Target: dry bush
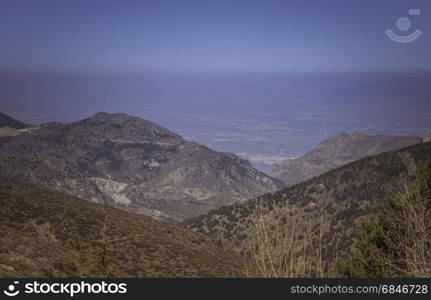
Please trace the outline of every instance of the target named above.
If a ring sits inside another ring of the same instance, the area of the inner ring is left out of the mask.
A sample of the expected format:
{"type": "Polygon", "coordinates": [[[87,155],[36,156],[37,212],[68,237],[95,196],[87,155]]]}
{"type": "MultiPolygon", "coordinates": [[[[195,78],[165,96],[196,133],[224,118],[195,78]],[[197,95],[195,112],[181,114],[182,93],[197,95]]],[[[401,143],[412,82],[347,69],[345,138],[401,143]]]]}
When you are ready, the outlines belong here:
{"type": "Polygon", "coordinates": [[[431,195],[430,190],[431,184],[430,177],[431,171],[427,178],[425,171],[420,173],[415,181],[409,182],[405,179],[401,179],[389,195],[389,200],[377,213],[364,223],[354,250],[353,258],[348,271],[348,275],[354,277],[412,277],[417,278],[422,277],[431,278],[431,195]]]}
{"type": "Polygon", "coordinates": [[[401,213],[393,214],[393,219],[394,225],[392,230],[383,232],[383,237],[387,244],[399,244],[399,251],[396,257],[388,255],[383,262],[383,269],[386,270],[384,275],[389,276],[395,274],[399,274],[402,276],[419,278],[420,277],[431,278],[431,222],[429,208],[426,206],[429,199],[425,199],[424,195],[419,192],[420,188],[411,185],[405,179],[401,179],[392,196],[394,200],[391,205],[401,213]]]}
{"type": "Polygon", "coordinates": [[[407,267],[407,275],[413,277],[431,277],[431,251],[430,238],[431,222],[428,208],[426,206],[423,197],[420,193],[411,193],[406,184],[405,184],[400,191],[399,196],[404,204],[404,222],[406,225],[406,232],[405,239],[399,238],[405,251],[405,260],[407,267]]]}
{"type": "MultiPolygon", "coordinates": [[[[256,204],[255,209],[250,219],[250,234],[244,252],[244,264],[247,277],[280,278],[309,277],[334,277],[335,273],[335,265],[324,260],[323,255],[324,247],[323,237],[329,230],[329,223],[324,219],[323,212],[323,206],[317,210],[319,213],[311,213],[307,216],[305,221],[299,221],[295,215],[288,217],[279,210],[275,209],[270,213],[266,213],[264,206],[261,202],[256,204]]],[[[290,209],[284,207],[285,211],[290,209]]]]}

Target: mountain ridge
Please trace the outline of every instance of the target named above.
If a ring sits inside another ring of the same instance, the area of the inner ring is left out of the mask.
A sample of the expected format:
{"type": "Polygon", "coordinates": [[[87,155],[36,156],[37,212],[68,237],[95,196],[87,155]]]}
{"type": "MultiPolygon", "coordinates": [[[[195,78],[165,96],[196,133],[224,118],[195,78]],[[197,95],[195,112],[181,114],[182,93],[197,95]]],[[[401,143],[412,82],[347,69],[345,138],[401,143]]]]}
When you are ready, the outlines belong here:
{"type": "Polygon", "coordinates": [[[386,194],[402,178],[413,178],[418,165],[431,158],[431,143],[421,143],[390,152],[386,152],[363,158],[352,162],[305,181],[272,193],[263,195],[257,198],[251,199],[244,203],[222,207],[211,211],[207,214],[184,221],[182,225],[194,231],[202,232],[214,237],[226,246],[241,248],[245,245],[250,234],[251,217],[258,205],[266,218],[270,220],[274,218],[294,218],[304,226],[310,222],[312,216],[317,215],[328,223],[328,230],[324,235],[324,242],[327,247],[326,256],[337,255],[344,256],[348,254],[354,241],[356,229],[364,218],[375,210],[377,206],[385,200],[386,194]]]}
{"type": "Polygon", "coordinates": [[[413,144],[417,144],[421,142],[422,138],[418,136],[403,136],[381,135],[368,135],[356,133],[348,134],[343,132],[327,138],[323,140],[313,149],[302,156],[295,159],[285,160],[274,165],[268,174],[283,181],[288,186],[292,185],[316,176],[335,168],[370,155],[374,155],[379,153],[396,150],[413,144]]]}
{"type": "Polygon", "coordinates": [[[176,222],[192,216],[201,214],[213,208],[238,201],[244,201],[251,197],[278,189],[282,183],[253,168],[249,162],[231,153],[217,152],[197,143],[188,141],[167,129],[147,120],[121,113],[113,114],[102,112],[86,119],[70,123],[46,123],[18,135],[0,137],[0,178],[8,181],[62,191],[83,198],[101,203],[105,202],[115,207],[150,215],[156,218],[176,222]]]}

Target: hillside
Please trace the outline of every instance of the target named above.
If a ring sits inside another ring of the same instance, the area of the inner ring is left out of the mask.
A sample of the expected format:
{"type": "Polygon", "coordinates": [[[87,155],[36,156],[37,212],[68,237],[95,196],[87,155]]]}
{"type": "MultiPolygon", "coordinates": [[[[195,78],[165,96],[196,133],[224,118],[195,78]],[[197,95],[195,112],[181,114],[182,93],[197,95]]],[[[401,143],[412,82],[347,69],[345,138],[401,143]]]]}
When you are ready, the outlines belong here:
{"type": "MultiPolygon", "coordinates": [[[[403,176],[408,177],[414,174],[419,163],[431,158],[431,143],[425,143],[410,146],[393,152],[387,152],[372,156],[353,162],[301,183],[284,189],[272,194],[267,194],[257,199],[253,199],[241,204],[237,204],[220,208],[202,216],[188,220],[183,224],[189,229],[210,234],[226,245],[241,247],[246,240],[249,233],[250,217],[255,210],[257,202],[263,205],[262,211],[268,219],[279,218],[286,220],[292,218],[302,223],[302,227],[319,225],[311,222],[316,219],[326,223],[327,228],[324,233],[323,238],[326,250],[326,255],[345,255],[352,244],[356,228],[363,218],[373,211],[377,204],[382,203],[389,188],[395,184],[403,176]]],[[[301,228],[297,229],[301,232],[301,228]]]]}
{"type": "Polygon", "coordinates": [[[312,150],[299,158],[282,161],[274,166],[269,173],[272,176],[278,178],[284,182],[289,186],[311,178],[352,161],[368,156],[384,152],[396,150],[414,144],[420,143],[422,138],[414,136],[394,136],[382,135],[372,136],[361,134],[354,134],[340,133],[340,134],[327,138],[320,143],[312,150]]]}
{"type": "Polygon", "coordinates": [[[7,127],[15,129],[22,129],[27,127],[30,126],[26,124],[16,120],[9,116],[0,112],[0,128],[5,127],[7,127]]]}
{"type": "Polygon", "coordinates": [[[233,154],[214,151],[202,145],[185,140],[180,136],[154,123],[124,114],[98,113],[90,118],[72,123],[47,123],[15,136],[0,137],[0,179],[27,185],[62,191],[86,199],[101,203],[105,202],[112,206],[134,212],[144,213],[159,219],[175,222],[204,213],[212,209],[276,190],[281,187],[282,183],[253,168],[249,162],[233,154]]]}
{"type": "Polygon", "coordinates": [[[111,208],[106,208],[106,214],[103,206],[62,193],[24,187],[0,182],[0,277],[148,277],[229,277],[241,275],[240,258],[216,245],[213,241],[204,235],[193,233],[148,217],[111,208]],[[105,266],[103,268],[103,245],[106,245],[105,266]],[[103,231],[103,224],[106,224],[106,231],[103,231]]]}

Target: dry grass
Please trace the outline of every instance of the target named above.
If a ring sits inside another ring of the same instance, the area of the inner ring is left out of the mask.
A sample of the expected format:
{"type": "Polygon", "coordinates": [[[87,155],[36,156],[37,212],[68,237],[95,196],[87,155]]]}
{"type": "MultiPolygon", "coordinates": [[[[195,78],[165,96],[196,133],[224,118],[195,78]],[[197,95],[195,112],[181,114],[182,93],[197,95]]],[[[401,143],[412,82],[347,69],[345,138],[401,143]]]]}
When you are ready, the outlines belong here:
{"type": "Polygon", "coordinates": [[[264,212],[261,204],[256,204],[255,209],[251,217],[251,232],[244,253],[244,266],[247,277],[280,278],[309,277],[334,277],[336,273],[334,262],[325,261],[322,254],[324,250],[323,237],[329,230],[329,224],[323,217],[323,206],[319,209],[317,214],[310,214],[307,222],[297,220],[294,214],[290,219],[280,216],[270,216],[264,212]]]}
{"type": "Polygon", "coordinates": [[[84,200],[61,193],[4,183],[0,181],[0,256],[0,277],[184,277],[243,277],[241,258],[233,252],[217,246],[213,240],[202,234],[191,232],[176,226],[157,221],[149,217],[122,211],[84,200]]]}
{"type": "MultiPolygon", "coordinates": [[[[406,276],[415,278],[424,277],[428,278],[431,277],[431,221],[428,207],[425,205],[430,199],[425,199],[423,195],[419,192],[417,187],[415,188],[408,184],[406,179],[400,181],[393,196],[397,199],[396,203],[402,213],[399,216],[395,221],[397,225],[394,231],[389,233],[385,233],[385,238],[399,244],[403,255],[401,264],[406,266],[406,270],[394,270],[404,272],[406,276]]],[[[389,260],[384,262],[386,268],[392,269],[396,269],[400,262],[394,262],[389,260]]]]}

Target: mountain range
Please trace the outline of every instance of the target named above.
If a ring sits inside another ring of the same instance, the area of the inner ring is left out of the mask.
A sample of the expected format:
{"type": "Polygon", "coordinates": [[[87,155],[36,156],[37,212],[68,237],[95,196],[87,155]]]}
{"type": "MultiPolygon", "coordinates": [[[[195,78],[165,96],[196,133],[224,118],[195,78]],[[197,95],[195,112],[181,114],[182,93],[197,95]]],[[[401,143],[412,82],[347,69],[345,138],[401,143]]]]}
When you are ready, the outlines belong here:
{"type": "Polygon", "coordinates": [[[258,208],[267,220],[298,220],[297,231],[305,233],[308,226],[316,227],[325,223],[325,230],[321,236],[324,246],[322,250],[325,260],[348,256],[362,220],[374,212],[400,178],[413,178],[418,166],[431,157],[431,144],[428,136],[423,139],[415,136],[372,136],[342,133],[324,140],[311,151],[297,159],[286,161],[275,167],[271,173],[275,178],[258,171],[247,161],[233,154],[215,151],[184,138],[150,121],[120,113],[113,114],[101,112],[81,121],[69,123],[47,123],[16,128],[8,126],[0,127],[0,270],[0,277],[232,277],[244,276],[243,257],[228,248],[242,251],[250,238],[253,215],[258,208]],[[181,223],[179,227],[169,223],[181,223]]]}
{"type": "Polygon", "coordinates": [[[214,151],[200,144],[188,141],[176,134],[152,122],[125,114],[98,113],[87,119],[71,123],[47,123],[0,135],[0,179],[10,182],[62,191],[79,197],[130,211],[147,214],[159,219],[177,222],[201,214],[218,207],[247,199],[265,193],[274,191],[282,187],[282,182],[256,170],[249,162],[233,154],[214,151]]]}
{"type": "Polygon", "coordinates": [[[383,203],[388,192],[397,186],[397,182],[403,178],[413,178],[419,165],[431,158],[431,143],[427,142],[409,146],[399,150],[372,155],[337,168],[318,176],[287,188],[252,199],[246,202],[223,207],[212,211],[207,214],[185,221],[183,225],[191,230],[208,234],[220,241],[224,245],[241,248],[246,244],[251,232],[252,217],[257,208],[268,220],[279,219],[283,220],[294,219],[299,223],[297,231],[302,233],[308,225],[313,228],[324,222],[326,229],[322,237],[327,259],[334,256],[347,256],[355,239],[355,233],[362,220],[383,203]]]}
{"type": "Polygon", "coordinates": [[[285,160],[275,164],[269,172],[270,175],[281,180],[288,186],[295,184],[319,175],[340,166],[367,156],[389,151],[396,150],[410,145],[420,143],[422,138],[418,136],[403,136],[377,135],[373,136],[355,133],[351,134],[344,133],[340,133],[323,140],[315,148],[299,158],[285,160]]]}

